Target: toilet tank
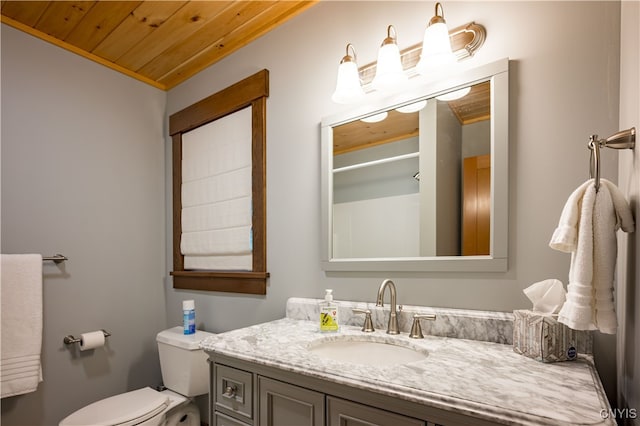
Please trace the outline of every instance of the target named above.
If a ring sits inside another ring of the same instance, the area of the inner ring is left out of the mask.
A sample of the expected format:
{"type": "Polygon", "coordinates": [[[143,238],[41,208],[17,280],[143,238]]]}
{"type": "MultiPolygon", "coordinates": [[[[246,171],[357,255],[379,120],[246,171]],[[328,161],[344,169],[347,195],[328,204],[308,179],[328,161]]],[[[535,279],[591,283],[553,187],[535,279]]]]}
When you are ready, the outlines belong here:
{"type": "Polygon", "coordinates": [[[208,393],[208,380],[209,376],[207,359],[207,355],[199,346],[199,342],[214,334],[198,330],[195,334],[183,335],[183,327],[179,326],[158,333],[157,339],[160,362],[164,386],[173,391],[188,397],[196,396],[208,393]]]}

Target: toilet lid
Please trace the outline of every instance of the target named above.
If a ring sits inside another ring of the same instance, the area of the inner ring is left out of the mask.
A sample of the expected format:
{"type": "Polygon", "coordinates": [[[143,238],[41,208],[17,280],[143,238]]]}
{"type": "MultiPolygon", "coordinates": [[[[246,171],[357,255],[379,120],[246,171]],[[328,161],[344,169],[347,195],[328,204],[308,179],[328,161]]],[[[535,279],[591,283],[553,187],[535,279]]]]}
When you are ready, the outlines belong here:
{"type": "Polygon", "coordinates": [[[59,426],[73,426],[100,425],[108,426],[132,424],[136,424],[154,416],[164,411],[169,404],[169,398],[165,395],[150,388],[146,387],[141,389],[113,396],[93,403],[73,413],[61,421],[59,426]]]}

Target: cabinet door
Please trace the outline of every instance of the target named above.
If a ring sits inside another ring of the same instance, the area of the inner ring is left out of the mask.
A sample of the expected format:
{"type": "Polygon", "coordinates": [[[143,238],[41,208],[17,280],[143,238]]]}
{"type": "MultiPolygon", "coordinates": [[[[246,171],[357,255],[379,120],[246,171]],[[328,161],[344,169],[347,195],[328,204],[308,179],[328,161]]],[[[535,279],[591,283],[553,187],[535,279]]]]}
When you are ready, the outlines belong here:
{"type": "Polygon", "coordinates": [[[324,426],[325,419],[324,414],[324,394],[316,392],[296,386],[259,376],[258,381],[259,403],[259,426],[324,426]]]}
{"type": "Polygon", "coordinates": [[[425,426],[425,422],[417,419],[403,416],[368,406],[328,396],[327,398],[328,418],[328,426],[387,426],[391,425],[396,426],[425,426]]]}

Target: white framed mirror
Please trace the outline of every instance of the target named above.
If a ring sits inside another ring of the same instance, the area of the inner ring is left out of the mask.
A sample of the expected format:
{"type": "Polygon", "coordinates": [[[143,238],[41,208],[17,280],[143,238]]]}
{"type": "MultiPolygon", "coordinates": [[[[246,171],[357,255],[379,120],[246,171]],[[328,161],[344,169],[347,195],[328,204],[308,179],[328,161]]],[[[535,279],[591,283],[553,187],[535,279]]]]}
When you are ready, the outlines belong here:
{"type": "Polygon", "coordinates": [[[400,271],[481,272],[506,271],[508,266],[508,167],[509,63],[507,58],[421,85],[416,84],[397,94],[368,102],[322,120],[321,137],[322,267],[328,271],[400,271]]]}

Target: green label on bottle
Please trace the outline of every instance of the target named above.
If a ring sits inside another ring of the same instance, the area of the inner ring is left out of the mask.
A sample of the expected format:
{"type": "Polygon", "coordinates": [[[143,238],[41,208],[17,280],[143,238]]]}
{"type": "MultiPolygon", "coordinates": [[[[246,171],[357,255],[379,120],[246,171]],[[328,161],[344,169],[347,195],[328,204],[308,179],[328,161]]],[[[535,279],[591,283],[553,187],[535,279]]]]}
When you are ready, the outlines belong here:
{"type": "Polygon", "coordinates": [[[325,312],[320,312],[320,331],[338,331],[337,314],[337,310],[333,309],[325,312]]]}

